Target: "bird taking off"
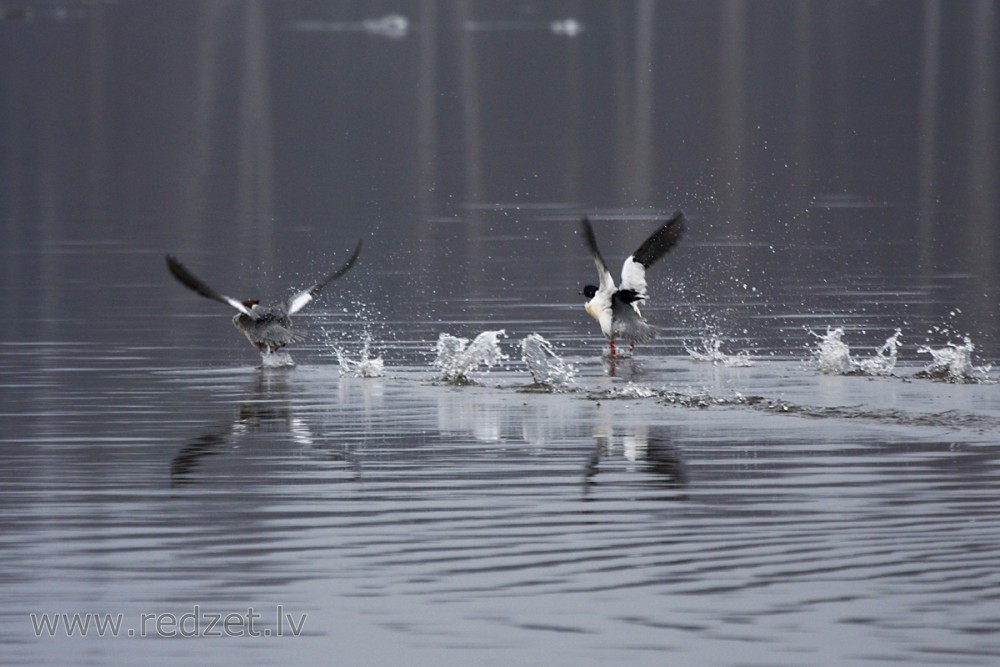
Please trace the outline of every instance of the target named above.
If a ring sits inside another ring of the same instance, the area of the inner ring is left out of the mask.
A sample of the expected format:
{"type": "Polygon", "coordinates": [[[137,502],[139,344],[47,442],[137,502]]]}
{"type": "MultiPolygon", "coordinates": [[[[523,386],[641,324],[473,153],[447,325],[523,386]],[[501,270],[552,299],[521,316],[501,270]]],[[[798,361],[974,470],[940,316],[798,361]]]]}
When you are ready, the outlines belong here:
{"type": "Polygon", "coordinates": [[[239,300],[219,293],[196,276],[173,256],[166,256],[167,269],[182,284],[202,296],[228,305],[238,311],[232,322],[261,353],[272,353],[290,344],[301,342],[306,338],[292,328],[291,315],[295,314],[315,299],[327,285],[342,276],[353,266],[359,255],[362,245],[360,240],[347,262],[310,287],[291,296],[285,303],[262,307],[258,300],[239,300]]]}
{"type": "Polygon", "coordinates": [[[593,257],[599,275],[599,285],[586,284],[581,293],[588,299],[584,308],[599,324],[610,345],[610,356],[614,357],[616,353],[615,340],[627,340],[633,350],[636,342],[646,342],[655,338],[657,329],[646,322],[639,309],[639,304],[648,298],[645,272],[650,267],[677,244],[685,228],[684,214],[678,211],[655,231],[625,260],[622,270],[620,287],[616,287],[614,280],[601,255],[592,226],[586,216],[581,222],[584,238],[593,257]]]}

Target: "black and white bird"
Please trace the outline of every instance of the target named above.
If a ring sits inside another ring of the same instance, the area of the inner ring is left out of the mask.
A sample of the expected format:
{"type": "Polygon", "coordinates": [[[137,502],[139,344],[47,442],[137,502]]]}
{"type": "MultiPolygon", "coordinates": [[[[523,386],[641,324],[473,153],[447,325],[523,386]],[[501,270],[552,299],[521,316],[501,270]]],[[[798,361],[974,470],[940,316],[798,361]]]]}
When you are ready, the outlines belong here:
{"type": "Polygon", "coordinates": [[[347,262],[310,287],[291,296],[285,303],[263,307],[258,300],[239,300],[220,294],[197,277],[173,256],[166,256],[167,267],[172,275],[182,284],[204,297],[229,305],[239,312],[233,317],[233,323],[261,353],[272,353],[290,344],[302,342],[305,338],[302,334],[292,329],[291,317],[315,299],[328,284],[345,274],[354,264],[360,252],[362,244],[360,240],[347,262]]]}
{"type": "Polygon", "coordinates": [[[599,324],[604,335],[609,339],[611,357],[616,355],[615,339],[628,341],[632,350],[637,342],[646,342],[655,338],[657,329],[646,322],[639,309],[639,304],[648,298],[647,285],[645,276],[646,270],[677,244],[685,228],[684,216],[679,210],[654,232],[625,260],[622,270],[620,287],[616,287],[614,280],[598,249],[594,232],[589,220],[585,217],[581,222],[584,238],[593,257],[599,276],[599,285],[586,285],[581,293],[588,299],[584,308],[599,324]]]}

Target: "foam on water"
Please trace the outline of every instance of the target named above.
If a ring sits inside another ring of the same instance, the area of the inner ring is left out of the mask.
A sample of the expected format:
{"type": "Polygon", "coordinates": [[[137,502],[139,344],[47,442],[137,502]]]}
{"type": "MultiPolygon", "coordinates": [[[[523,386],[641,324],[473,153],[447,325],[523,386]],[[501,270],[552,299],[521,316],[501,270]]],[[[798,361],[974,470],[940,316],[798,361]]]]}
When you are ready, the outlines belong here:
{"type": "Polygon", "coordinates": [[[552,344],[540,335],[532,333],[521,341],[522,359],[527,366],[536,385],[551,387],[562,387],[573,383],[577,372],[575,367],[558,356],[553,349],[552,344]]]}
{"type": "Polygon", "coordinates": [[[717,365],[721,364],[728,367],[748,367],[753,365],[749,353],[744,351],[734,355],[727,354],[721,351],[722,340],[717,336],[704,337],[700,342],[702,351],[694,349],[685,342],[684,347],[691,358],[696,361],[713,363],[717,365]]]}
{"type": "Polygon", "coordinates": [[[643,385],[634,383],[630,381],[624,387],[614,388],[609,392],[609,398],[644,399],[658,396],[658,392],[650,387],[643,385]]]}
{"type": "Polygon", "coordinates": [[[334,349],[337,356],[341,375],[352,375],[356,377],[380,377],[384,375],[384,360],[380,357],[371,357],[370,352],[371,336],[366,333],[362,340],[362,348],[358,359],[350,359],[342,348],[336,346],[334,349]]]}
{"type": "Polygon", "coordinates": [[[969,337],[964,337],[964,342],[960,345],[949,342],[945,348],[935,349],[925,346],[918,347],[918,352],[931,355],[932,361],[925,369],[916,375],[920,377],[955,383],[976,383],[988,380],[992,365],[977,366],[973,364],[971,359],[974,349],[974,345],[969,337]]]}
{"type": "MultiPolygon", "coordinates": [[[[782,398],[748,395],[737,392],[727,396],[717,396],[704,391],[690,392],[663,389],[654,393],[658,400],[664,404],[701,410],[715,408],[745,407],[771,414],[805,417],[813,419],[858,419],[895,425],[954,429],[973,428],[989,431],[1000,429],[1000,420],[993,416],[953,410],[934,412],[908,411],[895,408],[882,408],[863,406],[825,406],[793,403],[782,398]]],[[[595,398],[617,398],[622,397],[613,390],[604,396],[595,398]]]]}
{"type": "Polygon", "coordinates": [[[810,330],[810,334],[820,339],[812,353],[816,359],[819,371],[826,374],[855,375],[866,375],[875,376],[892,374],[898,358],[898,349],[901,332],[899,329],[880,346],[872,357],[861,359],[852,358],[850,347],[842,340],[844,328],[838,327],[833,329],[828,329],[824,336],[810,330]]]}
{"type": "Polygon", "coordinates": [[[470,384],[469,374],[482,366],[489,368],[509,357],[500,350],[499,337],[506,336],[505,330],[483,331],[470,343],[469,339],[441,333],[436,345],[437,356],[432,365],[441,370],[441,380],[455,384],[470,384]]]}

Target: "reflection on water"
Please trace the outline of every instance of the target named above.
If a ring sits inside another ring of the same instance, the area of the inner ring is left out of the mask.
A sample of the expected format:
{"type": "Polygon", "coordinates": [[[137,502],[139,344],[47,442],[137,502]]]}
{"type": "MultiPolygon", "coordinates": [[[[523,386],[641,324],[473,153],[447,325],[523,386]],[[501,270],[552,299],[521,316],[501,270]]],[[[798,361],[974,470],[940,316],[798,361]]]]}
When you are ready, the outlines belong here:
{"type": "MultiPolygon", "coordinates": [[[[992,501],[1000,454],[992,439],[1000,410],[993,385],[945,385],[886,377],[827,376],[801,365],[775,362],[732,368],[675,357],[644,359],[632,381],[607,376],[598,357],[579,358],[578,388],[560,392],[528,392],[529,369],[493,370],[489,386],[441,384],[430,364],[420,366],[393,366],[374,379],[342,373],[334,361],[282,370],[160,368],[116,373],[114,383],[93,382],[109,370],[100,365],[48,388],[68,410],[42,414],[8,432],[5,459],[0,575],[8,582],[5,636],[20,636],[32,609],[81,610],[97,606],[136,615],[145,610],[181,613],[194,605],[225,611],[235,606],[308,612],[307,633],[293,646],[263,644],[254,651],[291,651],[304,660],[320,660],[327,640],[390,664],[409,654],[431,662],[488,648],[510,657],[556,645],[569,665],[627,656],[632,664],[659,664],[660,651],[678,643],[706,653],[698,662],[728,665],[734,652],[766,661],[793,646],[838,663],[880,655],[910,663],[957,648],[972,663],[989,664],[998,648],[974,628],[990,625],[1000,518],[992,501]],[[782,400],[787,410],[762,409],[757,399],[675,401],[656,384],[712,388],[715,396],[750,387],[782,400]],[[115,406],[123,394],[150,398],[125,421],[113,410],[75,412],[73,404],[115,406]],[[941,613],[965,629],[941,631],[941,613]]],[[[36,654],[68,660],[73,644],[23,641],[5,646],[16,661],[36,654]]],[[[228,647],[169,648],[176,658],[210,655],[226,663],[228,647]]],[[[97,643],[95,661],[106,659],[115,645],[97,643]]],[[[406,345],[378,343],[390,358],[406,345]]]]}
{"type": "MultiPolygon", "coordinates": [[[[665,432],[655,431],[649,434],[649,429],[642,427],[632,427],[628,433],[620,437],[621,454],[628,463],[641,465],[651,474],[650,479],[668,489],[681,489],[687,485],[687,475],[681,451],[673,446],[665,432]]],[[[597,476],[601,469],[601,460],[614,460],[615,456],[614,434],[603,424],[599,426],[595,425],[595,445],[585,466],[584,483],[584,495],[589,495],[593,486],[598,484],[597,476]]],[[[685,499],[684,495],[675,497],[681,500],[685,499]]]]}
{"type": "Polygon", "coordinates": [[[238,404],[231,422],[215,426],[185,444],[172,460],[170,472],[171,485],[177,486],[192,483],[204,458],[238,448],[240,439],[245,436],[272,433],[290,436],[293,442],[302,447],[313,446],[313,439],[309,426],[294,414],[294,405],[289,395],[288,374],[286,370],[263,370],[247,389],[238,404]]]}
{"type": "Polygon", "coordinates": [[[328,21],[306,20],[295,21],[291,25],[292,29],[303,31],[335,32],[349,32],[356,31],[390,39],[400,39],[406,37],[410,30],[410,22],[407,17],[399,14],[389,14],[378,18],[368,18],[361,21],[328,21]]]}

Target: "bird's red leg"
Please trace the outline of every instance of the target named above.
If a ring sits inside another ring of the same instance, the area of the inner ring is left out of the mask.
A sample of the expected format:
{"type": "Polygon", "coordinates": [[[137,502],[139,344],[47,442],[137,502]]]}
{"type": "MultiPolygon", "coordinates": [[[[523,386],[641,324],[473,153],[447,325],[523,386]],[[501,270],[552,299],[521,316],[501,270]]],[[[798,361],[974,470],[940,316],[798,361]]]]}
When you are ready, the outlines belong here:
{"type": "Polygon", "coordinates": [[[616,355],[616,349],[615,344],[613,339],[609,339],[610,351],[610,356],[613,357],[616,355]]]}

